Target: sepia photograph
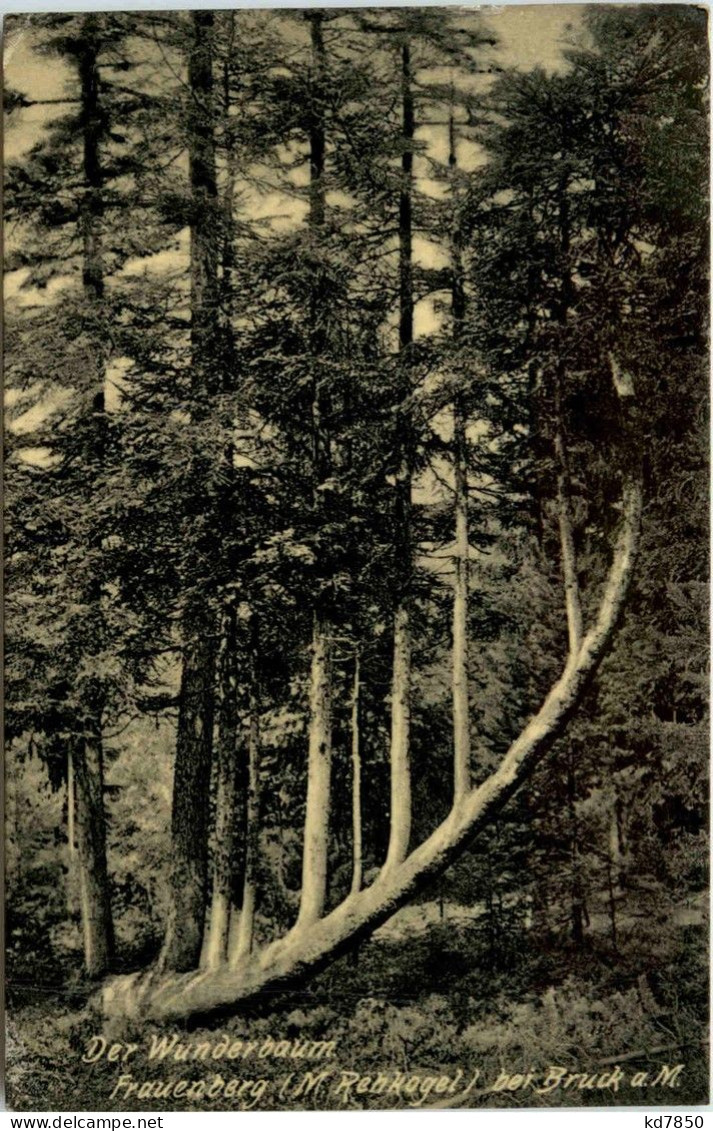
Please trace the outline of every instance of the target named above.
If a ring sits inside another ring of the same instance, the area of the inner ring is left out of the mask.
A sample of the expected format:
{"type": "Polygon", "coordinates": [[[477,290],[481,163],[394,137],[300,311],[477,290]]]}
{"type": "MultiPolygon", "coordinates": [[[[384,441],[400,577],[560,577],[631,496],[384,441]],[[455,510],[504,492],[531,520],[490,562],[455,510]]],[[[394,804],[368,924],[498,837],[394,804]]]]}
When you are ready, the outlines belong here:
{"type": "Polygon", "coordinates": [[[19,1112],[217,1112],[699,1107],[709,1100],[709,10],[691,3],[533,5],[89,10],[6,15],[3,28],[4,661],[6,1109],[19,1112]]]}

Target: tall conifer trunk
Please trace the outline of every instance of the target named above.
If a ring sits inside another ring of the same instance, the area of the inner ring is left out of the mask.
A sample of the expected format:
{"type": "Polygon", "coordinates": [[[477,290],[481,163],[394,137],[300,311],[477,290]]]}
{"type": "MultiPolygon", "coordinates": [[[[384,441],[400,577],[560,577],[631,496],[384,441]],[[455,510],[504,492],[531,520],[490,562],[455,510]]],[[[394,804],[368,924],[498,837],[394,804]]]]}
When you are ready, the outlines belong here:
{"type": "MultiPolygon", "coordinates": [[[[76,823],[76,862],[86,971],[92,976],[100,976],[107,971],[113,952],[114,938],[107,862],[102,733],[102,689],[97,685],[87,689],[86,717],[82,721],[82,736],[71,752],[76,823]]],[[[104,297],[104,277],[101,238],[103,176],[100,153],[100,144],[104,128],[100,100],[98,25],[97,16],[85,17],[82,29],[82,49],[78,59],[80,86],[80,107],[83,143],[83,170],[86,192],[80,206],[79,220],[82,240],[82,268],[84,297],[89,307],[99,313],[104,297]]],[[[95,345],[96,365],[87,453],[89,465],[100,470],[105,458],[105,432],[104,357],[98,334],[95,345]]],[[[102,633],[102,579],[95,575],[88,582],[87,602],[95,611],[97,632],[102,633]]],[[[99,549],[101,535],[92,539],[93,546],[99,549]]]]}
{"type": "Polygon", "coordinates": [[[352,872],[351,893],[355,894],[361,890],[363,878],[362,802],[361,797],[362,771],[361,737],[360,722],[361,690],[360,660],[359,653],[355,652],[351,712],[351,750],[352,772],[352,872]]]}
{"type": "MultiPolygon", "coordinates": [[[[205,922],[210,788],[213,735],[215,655],[215,626],[198,583],[188,600],[183,619],[184,643],[173,789],[172,826],[172,850],[169,911],[160,965],[180,972],[198,966],[205,922]]],[[[209,10],[190,13],[192,36],[188,73],[190,93],[189,130],[189,176],[192,201],[191,256],[192,422],[197,426],[206,415],[217,334],[217,282],[218,240],[213,92],[212,40],[214,16],[209,10]]],[[[197,486],[208,478],[203,457],[194,459],[193,476],[197,486]]],[[[211,498],[202,500],[206,514],[214,507],[211,498]]]]}
{"type": "Polygon", "coordinates": [[[230,967],[238,966],[249,959],[253,946],[255,914],[257,903],[260,803],[260,691],[258,671],[258,639],[257,624],[253,614],[251,629],[248,754],[248,770],[245,815],[245,850],[242,898],[238,929],[233,950],[230,956],[230,967]]]}
{"type": "MultiPolygon", "coordinates": [[[[330,644],[330,625],[323,596],[317,594],[313,614],[310,684],[307,791],[304,836],[301,900],[296,928],[301,929],[316,921],[323,914],[327,890],[332,744],[330,644]]],[[[309,226],[314,246],[314,260],[325,219],[325,200],[324,177],[326,137],[324,118],[324,89],[325,52],[323,36],[323,13],[315,11],[307,15],[310,24],[313,74],[309,135],[310,159],[309,226]]],[[[310,301],[310,350],[312,370],[312,403],[311,408],[313,503],[315,521],[319,522],[324,504],[320,487],[329,474],[329,439],[325,432],[323,395],[319,359],[325,347],[324,321],[325,316],[323,287],[315,276],[312,283],[310,301]]]]}
{"type": "MultiPolygon", "coordinates": [[[[246,850],[245,829],[248,781],[247,746],[241,738],[238,707],[239,679],[237,616],[234,599],[229,598],[223,614],[222,649],[218,664],[219,706],[217,713],[217,747],[212,845],[212,877],[211,900],[202,958],[203,965],[214,969],[228,961],[231,917],[239,909],[246,850]]],[[[235,251],[234,208],[237,162],[234,148],[229,144],[225,159],[224,185],[222,195],[222,225],[219,309],[221,322],[221,356],[213,359],[221,369],[221,387],[224,394],[234,393],[237,363],[233,328],[235,251]]],[[[221,424],[228,438],[224,455],[224,482],[218,501],[219,530],[233,530],[236,522],[235,446],[232,438],[234,407],[230,398],[226,403],[221,424]]],[[[222,71],[222,126],[229,122],[231,110],[230,65],[235,41],[235,12],[225,12],[226,51],[222,71]]],[[[236,563],[232,560],[225,564],[231,574],[236,563]]]]}
{"type": "MultiPolygon", "coordinates": [[[[455,526],[453,616],[452,621],[452,680],[454,775],[454,805],[468,793],[471,783],[471,760],[469,714],[468,643],[467,627],[469,566],[467,428],[467,412],[463,389],[459,387],[454,393],[453,412],[454,493],[455,526]]],[[[454,343],[459,343],[465,313],[465,299],[461,242],[457,220],[454,216],[451,243],[452,292],[451,299],[454,343]]],[[[451,109],[449,128],[449,167],[453,173],[457,164],[454,115],[451,109]]],[[[455,189],[453,199],[455,209],[455,189]]]]}
{"type": "Polygon", "coordinates": [[[238,831],[243,828],[245,815],[240,805],[245,798],[245,783],[240,780],[246,768],[238,746],[238,673],[235,605],[231,601],[225,609],[222,648],[219,664],[220,701],[218,710],[214,833],[212,851],[212,885],[209,920],[203,960],[206,967],[215,968],[227,961],[231,909],[235,887],[241,878],[238,831]]]}
{"type": "Polygon", "coordinates": [[[395,867],[405,859],[410,842],[411,814],[410,720],[411,708],[411,635],[410,612],[413,564],[411,537],[412,448],[410,354],[413,338],[412,192],[413,186],[413,145],[415,130],[415,119],[410,46],[407,39],[401,47],[402,136],[401,186],[399,204],[399,318],[400,382],[395,441],[397,460],[394,530],[396,579],[391,700],[390,785],[390,832],[385,871],[395,867]]]}
{"type": "Polygon", "coordinates": [[[104,816],[102,759],[102,739],[98,735],[93,738],[84,737],[73,756],[76,802],[76,858],[85,968],[90,976],[100,976],[107,971],[113,954],[114,936],[106,861],[106,828],[104,816]]]}

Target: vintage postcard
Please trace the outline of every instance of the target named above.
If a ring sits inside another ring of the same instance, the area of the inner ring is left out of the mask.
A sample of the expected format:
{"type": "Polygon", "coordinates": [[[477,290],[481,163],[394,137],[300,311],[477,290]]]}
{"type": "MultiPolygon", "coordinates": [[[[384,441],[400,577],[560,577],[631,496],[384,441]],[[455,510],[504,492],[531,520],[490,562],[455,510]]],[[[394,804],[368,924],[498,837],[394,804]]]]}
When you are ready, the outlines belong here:
{"type": "Polygon", "coordinates": [[[708,11],[692,4],[533,6],[100,11],[14,15],[4,21],[4,359],[7,1108],[16,1111],[252,1111],[704,1105],[708,1102],[708,11]]]}

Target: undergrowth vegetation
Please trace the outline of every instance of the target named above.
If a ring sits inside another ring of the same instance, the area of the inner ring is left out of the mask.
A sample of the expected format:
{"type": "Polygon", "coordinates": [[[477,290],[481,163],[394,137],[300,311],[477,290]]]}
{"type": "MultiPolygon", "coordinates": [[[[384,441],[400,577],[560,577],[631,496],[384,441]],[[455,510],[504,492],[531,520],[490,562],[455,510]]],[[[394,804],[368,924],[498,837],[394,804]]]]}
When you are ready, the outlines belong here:
{"type": "Polygon", "coordinates": [[[700,928],[685,928],[663,945],[660,933],[644,924],[624,933],[616,957],[606,939],[591,939],[584,951],[540,949],[536,938],[521,936],[504,962],[492,966],[481,927],[453,928],[445,920],[404,944],[373,940],[317,978],[310,991],[267,1001],[263,1008],[207,1026],[124,1029],[105,1037],[139,1044],[133,1063],[109,1063],[104,1056],[76,1071],[92,1037],[102,1032],[101,1022],[80,991],[37,995],[28,985],[13,992],[9,1050],[8,1095],[13,1110],[234,1110],[252,1106],[248,1097],[140,1098],[126,1094],[117,1081],[128,1072],[135,1081],[242,1079],[268,1081],[258,1104],[260,1111],[287,1107],[279,1089],[290,1071],[297,1087],[304,1073],[330,1070],[326,1080],[304,1097],[290,1098],[291,1109],[396,1108],[405,1106],[532,1107],[644,1104],[693,1104],[705,1102],[708,1082],[706,964],[706,936],[700,928]],[[148,1060],[152,1040],[176,1034],[182,1042],[218,1044],[225,1035],[234,1040],[334,1041],[334,1056],[319,1062],[268,1057],[212,1061],[148,1060]],[[401,1072],[406,1079],[444,1077],[459,1083],[454,1095],[359,1094],[340,1085],[345,1071],[372,1078],[386,1073],[390,1085],[401,1072]],[[503,1072],[511,1077],[534,1071],[540,1088],[551,1065],[606,1078],[619,1063],[624,1078],[614,1087],[492,1090],[503,1072]],[[673,1087],[631,1087],[632,1077],[645,1071],[652,1082],[664,1064],[671,1068],[685,1064],[673,1087]],[[478,1069],[480,1075],[469,1095],[457,1098],[478,1069]],[[645,957],[650,973],[640,973],[645,957]]]}

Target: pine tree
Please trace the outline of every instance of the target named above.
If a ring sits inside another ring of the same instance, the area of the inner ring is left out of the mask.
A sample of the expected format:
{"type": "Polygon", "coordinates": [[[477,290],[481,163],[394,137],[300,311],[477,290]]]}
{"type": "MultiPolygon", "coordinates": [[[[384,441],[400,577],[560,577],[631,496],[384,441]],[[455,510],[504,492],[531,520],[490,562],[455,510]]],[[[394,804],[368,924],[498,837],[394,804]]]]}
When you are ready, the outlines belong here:
{"type": "MultiPolygon", "coordinates": [[[[132,138],[118,132],[117,121],[132,125],[132,116],[142,109],[141,97],[129,95],[119,76],[132,67],[126,52],[127,27],[121,18],[57,16],[45,21],[36,49],[63,59],[72,77],[65,104],[70,112],[51,119],[44,137],[22,161],[7,168],[7,217],[24,238],[10,254],[9,267],[23,269],[25,286],[47,287],[53,281],[64,285],[68,297],[17,312],[17,350],[9,369],[10,381],[22,388],[36,361],[35,350],[41,335],[51,334],[55,355],[43,385],[30,384],[27,392],[40,398],[36,412],[48,445],[44,471],[32,470],[38,509],[19,523],[47,529],[58,566],[47,565],[52,579],[47,597],[61,615],[51,642],[66,662],[50,661],[49,679],[29,716],[23,711],[17,729],[31,728],[45,734],[45,758],[65,764],[58,772],[74,782],[71,803],[76,809],[77,867],[87,972],[104,974],[113,953],[113,932],[106,858],[102,734],[107,720],[121,707],[127,680],[116,661],[117,620],[109,604],[107,585],[111,583],[110,540],[116,534],[110,511],[99,502],[112,477],[117,448],[105,398],[111,354],[107,347],[111,302],[107,284],[134,253],[143,233],[149,244],[156,234],[128,223],[123,241],[106,239],[117,210],[127,209],[132,187],[127,183],[137,168],[131,157],[132,138]],[[72,429],[59,438],[47,419],[42,399],[52,413],[58,406],[72,429]],[[58,188],[55,196],[48,198],[48,180],[58,188]]],[[[26,572],[15,580],[27,593],[38,585],[26,572]]],[[[20,481],[29,473],[18,466],[20,481]]]]}

